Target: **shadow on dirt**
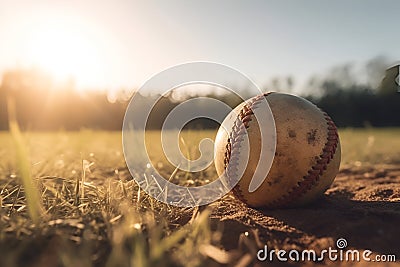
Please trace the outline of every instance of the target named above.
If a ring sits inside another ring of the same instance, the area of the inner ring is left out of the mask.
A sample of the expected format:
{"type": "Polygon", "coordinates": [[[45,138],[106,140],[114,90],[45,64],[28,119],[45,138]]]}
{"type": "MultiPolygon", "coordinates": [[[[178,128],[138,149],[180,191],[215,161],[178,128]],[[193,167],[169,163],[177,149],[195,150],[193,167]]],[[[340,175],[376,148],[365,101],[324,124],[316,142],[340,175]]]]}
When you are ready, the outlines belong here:
{"type": "Polygon", "coordinates": [[[330,237],[336,240],[340,238],[344,238],[348,241],[348,246],[359,249],[368,249],[381,254],[393,254],[400,255],[400,229],[399,225],[400,221],[400,202],[378,201],[355,201],[339,195],[327,195],[318,202],[306,208],[266,211],[261,211],[265,216],[273,218],[308,235],[312,235],[318,238],[330,237]]]}

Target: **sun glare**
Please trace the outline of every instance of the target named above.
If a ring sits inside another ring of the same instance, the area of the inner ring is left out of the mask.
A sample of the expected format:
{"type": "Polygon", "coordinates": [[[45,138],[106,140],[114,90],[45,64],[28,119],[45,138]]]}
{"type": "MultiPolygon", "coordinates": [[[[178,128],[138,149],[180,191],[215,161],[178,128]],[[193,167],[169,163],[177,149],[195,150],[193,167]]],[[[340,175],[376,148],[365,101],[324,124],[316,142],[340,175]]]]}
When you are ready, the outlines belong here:
{"type": "Polygon", "coordinates": [[[76,23],[71,23],[74,21],[57,21],[54,23],[48,22],[32,28],[32,32],[30,34],[30,38],[28,54],[29,60],[32,64],[41,68],[53,75],[56,80],[65,80],[71,78],[75,79],[78,84],[85,86],[90,86],[101,83],[102,71],[102,66],[100,54],[97,48],[96,42],[89,32],[85,32],[85,27],[76,23]]]}

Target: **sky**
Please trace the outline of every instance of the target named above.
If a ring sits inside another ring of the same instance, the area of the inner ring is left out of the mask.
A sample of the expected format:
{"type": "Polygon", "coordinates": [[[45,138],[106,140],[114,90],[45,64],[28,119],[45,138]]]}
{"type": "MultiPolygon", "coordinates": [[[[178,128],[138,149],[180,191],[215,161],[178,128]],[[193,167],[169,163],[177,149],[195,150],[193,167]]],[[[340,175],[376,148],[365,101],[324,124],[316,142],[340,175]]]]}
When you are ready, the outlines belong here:
{"type": "Polygon", "coordinates": [[[80,88],[137,88],[153,75],[171,66],[190,61],[210,61],[225,64],[239,70],[247,75],[262,87],[275,76],[292,76],[297,84],[304,84],[311,75],[327,72],[331,67],[350,62],[361,64],[376,56],[385,56],[392,62],[400,60],[400,37],[398,33],[400,1],[388,1],[355,0],[351,1],[302,0],[252,1],[104,1],[46,0],[42,1],[0,0],[0,74],[6,69],[40,67],[60,78],[73,77],[80,88]]]}

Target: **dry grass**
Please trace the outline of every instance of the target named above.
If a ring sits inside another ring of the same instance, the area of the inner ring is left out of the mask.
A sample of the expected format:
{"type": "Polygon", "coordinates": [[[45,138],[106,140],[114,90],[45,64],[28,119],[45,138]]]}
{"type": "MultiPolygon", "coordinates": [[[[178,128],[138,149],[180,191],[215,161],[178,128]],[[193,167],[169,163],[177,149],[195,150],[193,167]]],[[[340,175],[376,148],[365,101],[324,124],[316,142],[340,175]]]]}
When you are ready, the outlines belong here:
{"type": "MultiPolygon", "coordinates": [[[[30,149],[30,165],[35,184],[39,184],[39,191],[44,210],[40,220],[34,221],[28,216],[28,202],[25,187],[21,185],[21,175],[15,159],[13,145],[9,142],[13,137],[7,133],[0,133],[0,154],[2,158],[0,166],[0,190],[1,196],[0,225],[1,229],[0,246],[3,256],[2,262],[7,266],[39,266],[46,262],[46,266],[159,266],[184,265],[188,262],[195,266],[205,262],[205,257],[200,254],[199,246],[218,241],[211,233],[208,220],[209,210],[188,209],[172,207],[155,201],[140,190],[126,169],[122,153],[120,133],[82,131],[73,133],[25,133],[24,138],[30,149]]],[[[186,176],[186,180],[196,178],[186,176]]]]}

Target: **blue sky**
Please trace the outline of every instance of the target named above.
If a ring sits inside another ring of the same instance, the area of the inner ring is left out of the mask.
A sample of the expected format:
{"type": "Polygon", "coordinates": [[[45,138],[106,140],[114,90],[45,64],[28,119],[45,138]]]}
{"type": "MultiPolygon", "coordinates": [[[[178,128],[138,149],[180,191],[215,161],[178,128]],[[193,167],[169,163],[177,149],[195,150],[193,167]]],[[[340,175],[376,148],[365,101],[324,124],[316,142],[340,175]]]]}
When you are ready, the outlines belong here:
{"type": "MultiPolygon", "coordinates": [[[[0,72],[8,68],[41,65],[40,59],[30,56],[28,52],[20,52],[29,50],[33,32],[40,31],[39,21],[44,21],[47,28],[57,24],[58,18],[63,17],[64,25],[73,25],[90,37],[89,45],[96,51],[82,70],[89,68],[97,70],[91,72],[92,78],[85,81],[80,81],[79,73],[74,73],[80,86],[105,87],[138,87],[154,74],[170,66],[189,61],[213,61],[229,65],[245,73],[263,87],[272,77],[292,75],[299,84],[303,83],[313,74],[325,73],[333,66],[349,62],[361,64],[378,55],[383,55],[393,62],[400,59],[400,37],[398,33],[400,1],[324,1],[145,1],[10,1],[0,0],[0,34],[2,41],[0,48],[0,72]]],[[[74,62],[77,66],[81,64],[78,59],[74,62]]],[[[68,45],[61,49],[69,49],[68,45]]],[[[82,54],[89,54],[81,50],[82,54]]],[[[57,61],[62,64],[61,58],[57,61]]],[[[49,38],[49,42],[55,41],[49,38]]]]}

